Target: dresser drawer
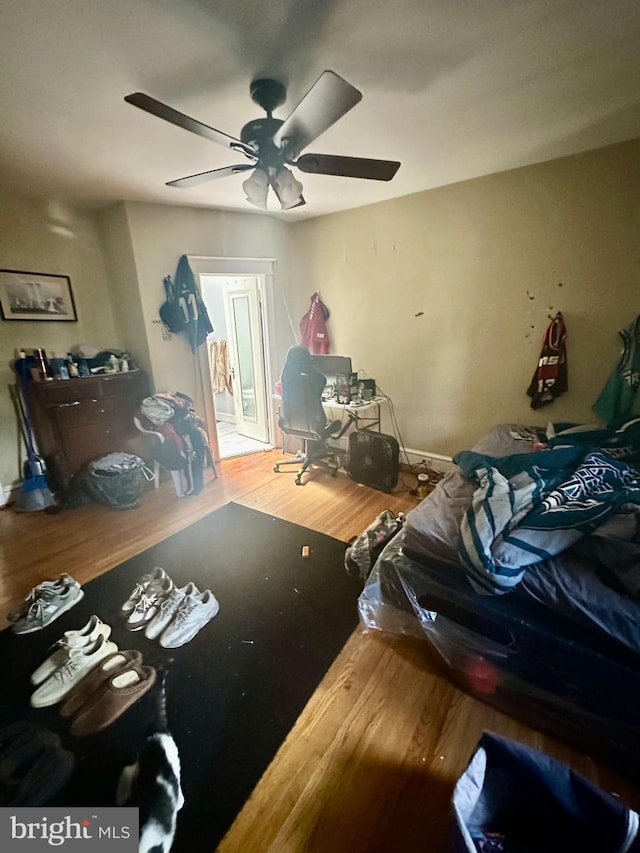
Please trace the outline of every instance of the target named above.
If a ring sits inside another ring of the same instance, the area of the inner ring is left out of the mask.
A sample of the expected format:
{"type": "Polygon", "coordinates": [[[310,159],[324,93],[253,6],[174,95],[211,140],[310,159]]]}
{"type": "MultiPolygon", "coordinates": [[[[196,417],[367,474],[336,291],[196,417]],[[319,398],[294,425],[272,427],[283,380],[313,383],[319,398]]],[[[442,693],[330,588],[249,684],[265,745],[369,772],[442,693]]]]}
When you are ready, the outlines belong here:
{"type": "Polygon", "coordinates": [[[61,430],[112,420],[115,414],[124,409],[127,398],[119,397],[104,397],[100,399],[95,399],[62,403],[51,407],[51,415],[61,430]]]}
{"type": "Polygon", "coordinates": [[[100,385],[102,397],[106,397],[118,395],[143,397],[147,395],[147,386],[146,375],[139,370],[129,372],[110,375],[104,375],[100,377],[100,385]]]}
{"type": "Polygon", "coordinates": [[[83,468],[88,462],[112,452],[130,452],[128,438],[118,426],[110,425],[91,424],[81,428],[68,430],[66,445],[64,451],[68,468],[76,472],[83,468]]]}
{"type": "Polygon", "coordinates": [[[93,377],[85,377],[66,380],[56,379],[31,383],[29,387],[30,398],[43,406],[47,407],[65,403],[95,399],[101,396],[101,388],[99,380],[93,377]]]}

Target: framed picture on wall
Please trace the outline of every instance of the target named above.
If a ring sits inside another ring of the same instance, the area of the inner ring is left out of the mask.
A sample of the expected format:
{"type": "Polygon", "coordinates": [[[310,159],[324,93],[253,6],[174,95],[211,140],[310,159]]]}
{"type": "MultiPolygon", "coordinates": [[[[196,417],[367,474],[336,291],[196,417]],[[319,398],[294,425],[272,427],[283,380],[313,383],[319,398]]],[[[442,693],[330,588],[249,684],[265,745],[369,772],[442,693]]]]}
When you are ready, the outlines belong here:
{"type": "Polygon", "coordinates": [[[77,317],[69,276],[8,270],[0,270],[0,308],[3,320],[75,322],[77,317]]]}

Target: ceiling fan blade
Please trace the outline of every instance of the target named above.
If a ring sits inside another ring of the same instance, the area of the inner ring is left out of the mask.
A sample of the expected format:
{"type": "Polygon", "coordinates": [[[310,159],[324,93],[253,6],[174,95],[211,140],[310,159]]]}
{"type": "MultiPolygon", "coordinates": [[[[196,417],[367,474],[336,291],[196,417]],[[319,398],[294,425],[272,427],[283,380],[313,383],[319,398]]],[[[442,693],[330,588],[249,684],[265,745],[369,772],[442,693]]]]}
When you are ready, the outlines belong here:
{"type": "Polygon", "coordinates": [[[190,188],[206,182],[212,180],[229,176],[256,168],[252,164],[238,164],[217,169],[197,174],[172,181],[166,183],[166,186],[181,188],[190,188]]]}
{"type": "Polygon", "coordinates": [[[253,148],[237,139],[185,115],[141,92],[137,92],[126,96],[123,100],[151,114],[190,132],[230,148],[241,152],[252,158],[257,159],[253,148]]]}
{"type": "Polygon", "coordinates": [[[303,172],[375,180],[388,181],[392,179],[400,166],[400,162],[374,159],[308,153],[303,155],[293,164],[303,172]]]}
{"type": "Polygon", "coordinates": [[[272,137],[276,146],[297,154],[325,131],[358,103],[362,97],[362,93],[342,78],[330,70],[325,70],[272,137]]]}

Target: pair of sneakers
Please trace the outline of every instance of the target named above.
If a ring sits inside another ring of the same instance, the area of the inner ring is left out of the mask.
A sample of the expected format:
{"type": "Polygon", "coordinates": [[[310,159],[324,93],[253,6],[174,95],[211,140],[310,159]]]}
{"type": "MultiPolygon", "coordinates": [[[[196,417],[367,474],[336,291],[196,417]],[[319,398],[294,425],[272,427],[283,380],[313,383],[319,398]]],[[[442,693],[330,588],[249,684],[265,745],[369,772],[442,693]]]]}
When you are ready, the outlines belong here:
{"type": "Polygon", "coordinates": [[[32,673],[30,680],[35,689],[30,698],[30,705],[35,708],[47,707],[58,703],[95,667],[107,656],[119,650],[115,642],[110,641],[111,627],[94,615],[81,629],[66,632],[57,643],[58,648],[32,673]]]}
{"type": "Polygon", "coordinates": [[[10,612],[7,616],[8,621],[12,623],[12,631],[17,634],[25,634],[34,632],[45,628],[61,615],[66,612],[84,597],[84,593],[79,582],[64,572],[56,579],[52,581],[43,581],[32,589],[19,607],[10,612]]]}
{"type": "Polygon", "coordinates": [[[147,639],[158,639],[162,648],[177,648],[189,642],[219,612],[219,603],[210,589],[200,591],[194,583],[190,582],[182,587],[176,587],[172,580],[162,568],[156,567],[153,572],[142,576],[130,596],[121,608],[127,615],[127,628],[134,631],[143,630],[147,639]]]}
{"type": "Polygon", "coordinates": [[[174,589],[174,582],[162,568],[156,566],[151,573],[144,574],[137,582],[128,599],[123,603],[121,610],[126,619],[126,626],[128,630],[135,631],[144,630],[157,612],[161,604],[174,589]]]}

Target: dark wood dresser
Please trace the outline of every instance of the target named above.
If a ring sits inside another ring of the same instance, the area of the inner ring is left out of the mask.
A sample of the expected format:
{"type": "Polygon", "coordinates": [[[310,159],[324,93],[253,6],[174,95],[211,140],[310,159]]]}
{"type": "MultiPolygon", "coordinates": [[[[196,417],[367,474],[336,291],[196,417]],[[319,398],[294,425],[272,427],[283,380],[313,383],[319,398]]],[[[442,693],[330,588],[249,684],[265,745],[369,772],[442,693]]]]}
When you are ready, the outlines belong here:
{"type": "Polygon", "coordinates": [[[64,490],[73,476],[89,461],[111,452],[120,451],[143,456],[146,448],[144,438],[133,425],[133,417],[141,402],[149,393],[147,375],[142,369],[126,372],[61,380],[35,381],[29,383],[29,399],[34,435],[38,450],[46,464],[49,484],[53,489],[64,490]]]}

